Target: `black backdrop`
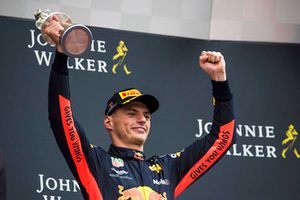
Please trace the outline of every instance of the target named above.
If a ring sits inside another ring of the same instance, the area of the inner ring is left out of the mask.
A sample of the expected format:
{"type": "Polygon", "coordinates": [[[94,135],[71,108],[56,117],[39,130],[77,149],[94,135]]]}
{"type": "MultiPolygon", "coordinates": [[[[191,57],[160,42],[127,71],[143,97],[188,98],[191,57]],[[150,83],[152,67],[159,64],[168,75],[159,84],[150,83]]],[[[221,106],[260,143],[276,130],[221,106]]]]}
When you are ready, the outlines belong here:
{"type": "MultiPolygon", "coordinates": [[[[299,160],[294,151],[300,152],[300,140],[295,137],[294,143],[281,144],[287,138],[286,133],[290,124],[294,125],[296,131],[300,131],[300,95],[299,66],[300,44],[285,44],[223,41],[210,41],[164,36],[91,27],[95,41],[89,52],[81,58],[69,60],[73,106],[75,115],[85,129],[91,142],[106,149],[110,143],[109,137],[102,125],[105,101],[115,91],[130,87],[138,87],[144,92],[157,96],[160,102],[160,109],[152,116],[152,130],[145,148],[145,155],[175,153],[205,134],[212,116],[210,79],[198,68],[198,57],[200,52],[207,49],[221,51],[226,59],[228,75],[234,95],[239,136],[237,142],[217,165],[181,195],[178,199],[274,199],[300,199],[300,177],[299,160]],[[122,39],[129,50],[124,62],[132,74],[126,75],[121,65],[115,75],[112,71],[112,66],[116,63],[111,59],[116,53],[116,48],[122,39]],[[285,158],[281,157],[283,149],[289,147],[285,158]]],[[[0,134],[0,147],[5,159],[7,182],[7,200],[26,199],[82,199],[74,180],[56,145],[48,123],[47,108],[47,90],[49,67],[53,58],[54,48],[44,44],[35,25],[33,20],[20,19],[0,16],[1,63],[0,134]],[[34,45],[32,45],[32,35],[34,35],[34,45]]]]}

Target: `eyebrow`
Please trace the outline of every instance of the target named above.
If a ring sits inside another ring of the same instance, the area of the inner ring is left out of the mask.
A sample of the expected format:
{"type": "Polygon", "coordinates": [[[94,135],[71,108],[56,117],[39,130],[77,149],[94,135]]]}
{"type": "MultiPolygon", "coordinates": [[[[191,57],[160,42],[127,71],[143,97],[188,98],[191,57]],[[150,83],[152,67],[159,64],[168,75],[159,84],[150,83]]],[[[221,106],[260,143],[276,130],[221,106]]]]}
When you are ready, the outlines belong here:
{"type": "MultiPolygon", "coordinates": [[[[138,112],[138,109],[137,109],[133,107],[127,107],[126,109],[127,111],[131,111],[138,112]]],[[[146,110],[146,111],[142,113],[147,114],[151,115],[149,114],[151,114],[150,111],[146,110]]]]}

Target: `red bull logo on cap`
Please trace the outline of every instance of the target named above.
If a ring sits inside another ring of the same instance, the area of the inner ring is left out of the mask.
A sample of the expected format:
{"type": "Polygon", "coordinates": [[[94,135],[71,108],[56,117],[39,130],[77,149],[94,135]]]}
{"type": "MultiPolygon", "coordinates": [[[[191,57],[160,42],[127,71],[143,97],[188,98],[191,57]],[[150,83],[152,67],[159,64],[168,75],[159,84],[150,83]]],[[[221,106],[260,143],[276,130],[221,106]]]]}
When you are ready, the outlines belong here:
{"type": "Polygon", "coordinates": [[[151,188],[147,186],[142,186],[131,188],[126,190],[125,191],[123,186],[119,185],[118,187],[119,189],[119,193],[122,195],[117,199],[120,200],[167,200],[166,193],[160,194],[155,191],[151,188]]]}

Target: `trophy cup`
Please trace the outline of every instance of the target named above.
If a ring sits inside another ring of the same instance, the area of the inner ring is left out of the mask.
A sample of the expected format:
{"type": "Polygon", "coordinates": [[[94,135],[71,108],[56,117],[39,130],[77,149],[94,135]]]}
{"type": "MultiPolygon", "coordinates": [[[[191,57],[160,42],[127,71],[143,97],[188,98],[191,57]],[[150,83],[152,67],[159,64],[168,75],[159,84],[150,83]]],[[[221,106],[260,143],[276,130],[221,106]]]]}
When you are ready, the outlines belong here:
{"type": "Polygon", "coordinates": [[[89,50],[92,40],[92,34],[90,30],[86,26],[79,24],[73,24],[70,18],[66,14],[59,12],[54,12],[50,14],[48,9],[44,11],[38,8],[34,15],[36,20],[36,27],[41,30],[42,36],[46,42],[50,44],[55,45],[51,38],[44,32],[46,25],[52,20],[52,16],[55,15],[58,17],[60,23],[64,29],[61,34],[60,39],[60,43],[63,49],[65,54],[72,57],[78,57],[84,54],[89,50]]]}

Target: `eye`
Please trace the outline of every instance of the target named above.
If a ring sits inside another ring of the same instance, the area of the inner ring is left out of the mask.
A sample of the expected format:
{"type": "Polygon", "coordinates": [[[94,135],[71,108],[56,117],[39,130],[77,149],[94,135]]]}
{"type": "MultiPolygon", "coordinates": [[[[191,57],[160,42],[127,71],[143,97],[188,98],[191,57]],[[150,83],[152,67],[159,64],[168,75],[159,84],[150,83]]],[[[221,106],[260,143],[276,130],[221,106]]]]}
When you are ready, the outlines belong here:
{"type": "Polygon", "coordinates": [[[127,115],[132,116],[136,115],[135,114],[135,112],[133,111],[129,111],[128,110],[127,115]]]}
{"type": "Polygon", "coordinates": [[[150,114],[145,114],[144,117],[148,120],[150,120],[151,117],[150,114]]]}

